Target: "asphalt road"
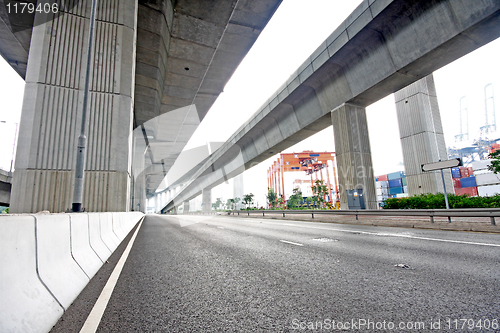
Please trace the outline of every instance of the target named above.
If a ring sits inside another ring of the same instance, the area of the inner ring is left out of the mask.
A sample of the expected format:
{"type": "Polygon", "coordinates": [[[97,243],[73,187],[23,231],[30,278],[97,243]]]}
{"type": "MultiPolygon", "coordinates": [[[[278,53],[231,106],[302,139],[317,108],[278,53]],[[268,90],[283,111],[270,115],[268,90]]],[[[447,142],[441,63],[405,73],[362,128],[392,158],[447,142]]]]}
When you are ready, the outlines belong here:
{"type": "MultiPolygon", "coordinates": [[[[500,235],[495,234],[408,229],[339,224],[219,217],[148,215],[143,223],[100,322],[97,332],[328,332],[333,331],[374,332],[500,332],[500,235]]],[[[122,244],[119,249],[86,288],[54,328],[54,332],[78,332],[126,244],[122,244]]]]}

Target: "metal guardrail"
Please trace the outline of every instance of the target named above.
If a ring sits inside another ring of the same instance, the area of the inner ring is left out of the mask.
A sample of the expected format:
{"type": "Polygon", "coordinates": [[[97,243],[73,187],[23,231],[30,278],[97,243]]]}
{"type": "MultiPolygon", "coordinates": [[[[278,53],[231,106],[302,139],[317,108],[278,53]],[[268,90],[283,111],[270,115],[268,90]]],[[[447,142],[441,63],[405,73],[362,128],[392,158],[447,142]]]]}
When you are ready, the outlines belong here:
{"type": "MultiPolygon", "coordinates": [[[[263,217],[266,214],[280,214],[284,217],[288,214],[311,214],[312,218],[316,215],[320,214],[335,215],[355,215],[357,220],[360,215],[365,216],[369,215],[374,216],[428,216],[431,223],[434,223],[434,217],[447,217],[449,222],[451,222],[451,217],[489,217],[492,225],[496,225],[495,217],[500,217],[500,208],[472,208],[468,209],[419,209],[397,210],[393,209],[375,210],[240,210],[228,212],[220,212],[221,214],[234,215],[247,214],[248,217],[251,214],[262,214],[263,217]]],[[[206,213],[200,212],[191,212],[187,214],[205,215],[212,214],[218,214],[215,212],[206,213]]]]}

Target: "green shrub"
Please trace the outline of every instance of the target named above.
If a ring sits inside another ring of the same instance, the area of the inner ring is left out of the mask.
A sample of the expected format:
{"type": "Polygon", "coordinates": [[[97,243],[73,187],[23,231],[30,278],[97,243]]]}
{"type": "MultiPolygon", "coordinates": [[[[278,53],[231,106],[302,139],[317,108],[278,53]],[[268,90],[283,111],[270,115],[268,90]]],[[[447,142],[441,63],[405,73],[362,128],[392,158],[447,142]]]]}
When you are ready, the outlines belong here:
{"type": "MultiPolygon", "coordinates": [[[[442,209],[446,208],[445,201],[443,192],[436,194],[423,194],[415,196],[403,198],[390,198],[385,200],[383,207],[385,209],[442,209]]],[[[454,209],[469,208],[500,208],[500,194],[490,197],[470,197],[466,195],[459,195],[449,194],[448,199],[450,208],[454,209]]]]}

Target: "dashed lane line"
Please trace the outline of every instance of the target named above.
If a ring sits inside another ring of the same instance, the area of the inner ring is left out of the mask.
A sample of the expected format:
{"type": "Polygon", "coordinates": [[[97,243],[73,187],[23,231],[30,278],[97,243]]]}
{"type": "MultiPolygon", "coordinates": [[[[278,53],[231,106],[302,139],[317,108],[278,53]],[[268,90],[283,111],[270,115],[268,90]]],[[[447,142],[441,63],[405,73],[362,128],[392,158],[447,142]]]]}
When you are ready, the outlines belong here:
{"type": "Polygon", "coordinates": [[[288,226],[313,229],[333,231],[349,233],[371,235],[376,236],[395,237],[413,239],[429,241],[442,242],[459,244],[472,245],[494,247],[500,247],[500,244],[463,241],[444,239],[408,235],[391,233],[383,233],[363,231],[355,230],[342,229],[319,227],[311,226],[299,225],[288,223],[284,223],[263,221],[253,222],[251,223],[262,223],[266,224],[288,226]]]}
{"type": "Polygon", "coordinates": [[[303,244],[293,242],[284,240],[280,240],[280,242],[281,242],[294,245],[299,246],[303,246],[303,244]]]}

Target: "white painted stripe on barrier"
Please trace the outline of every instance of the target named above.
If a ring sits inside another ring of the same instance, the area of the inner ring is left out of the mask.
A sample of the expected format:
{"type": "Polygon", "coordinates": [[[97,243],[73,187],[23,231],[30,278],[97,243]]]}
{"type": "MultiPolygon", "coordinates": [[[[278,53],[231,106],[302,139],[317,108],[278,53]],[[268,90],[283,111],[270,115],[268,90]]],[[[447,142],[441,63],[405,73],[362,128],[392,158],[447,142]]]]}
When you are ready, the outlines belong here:
{"type": "Polygon", "coordinates": [[[79,214],[69,214],[71,231],[71,250],[73,257],[90,279],[91,279],[100,268],[103,263],[97,254],[92,248],[90,244],[89,231],[88,214],[81,213],[79,214]]]}
{"type": "Polygon", "coordinates": [[[90,242],[92,249],[96,252],[100,259],[104,262],[108,259],[111,254],[111,250],[105,244],[101,237],[100,222],[99,213],[88,213],[89,221],[89,228],[90,242]]]}
{"type": "Polygon", "coordinates": [[[82,269],[73,258],[71,254],[70,235],[70,225],[69,216],[65,214],[44,214],[42,215],[35,215],[37,246],[37,262],[39,275],[41,279],[61,304],[67,309],[89,281],[88,277],[82,269]]]}
{"type": "Polygon", "coordinates": [[[63,310],[38,278],[36,271],[35,219],[31,216],[4,215],[0,217],[0,293],[1,297],[0,308],[1,317],[0,324],[0,332],[48,332],[63,313],[63,310]]]}
{"type": "Polygon", "coordinates": [[[99,213],[100,224],[101,238],[112,253],[117,248],[120,242],[118,238],[113,231],[112,224],[111,213],[99,213]]]}

